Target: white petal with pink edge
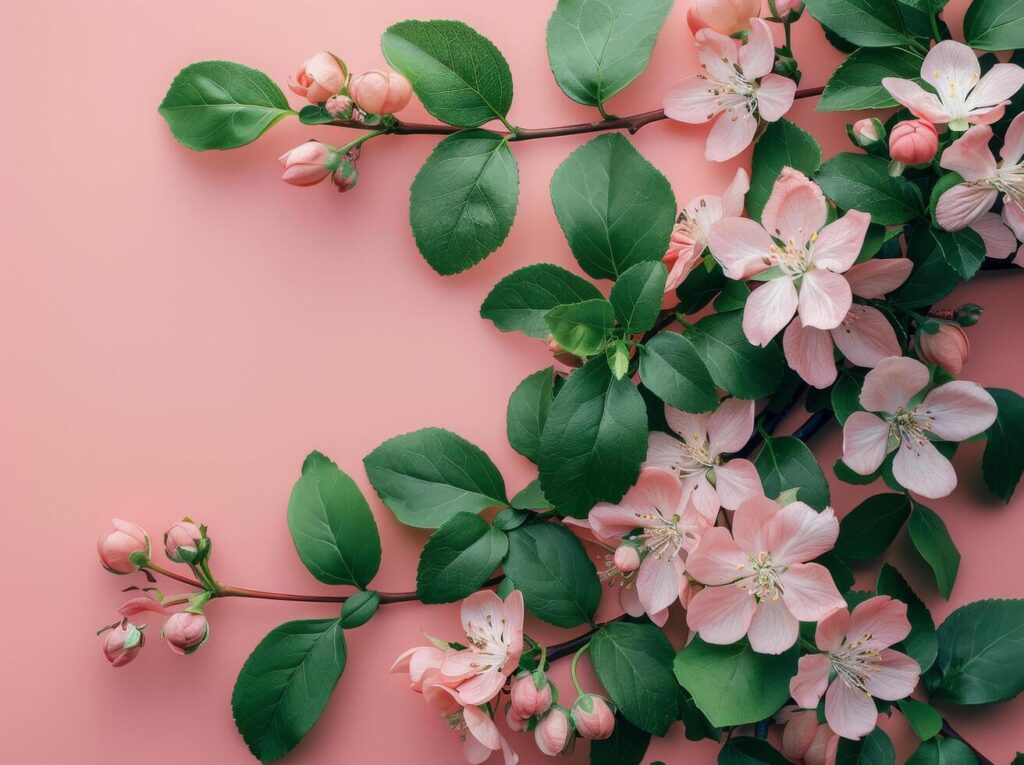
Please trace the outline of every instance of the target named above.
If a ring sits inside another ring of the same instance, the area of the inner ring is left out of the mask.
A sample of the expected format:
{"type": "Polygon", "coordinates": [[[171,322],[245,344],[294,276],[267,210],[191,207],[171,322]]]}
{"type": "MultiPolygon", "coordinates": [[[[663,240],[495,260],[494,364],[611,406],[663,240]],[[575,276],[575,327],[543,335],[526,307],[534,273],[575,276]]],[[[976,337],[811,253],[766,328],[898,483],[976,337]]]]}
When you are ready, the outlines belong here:
{"type": "Polygon", "coordinates": [[[928,368],[919,361],[906,357],[892,357],[883,360],[866,376],[859,399],[862,406],[868,411],[893,413],[898,409],[907,405],[910,399],[928,385],[930,378],[928,368]]]}
{"type": "Polygon", "coordinates": [[[742,327],[747,338],[752,345],[766,346],[786,325],[795,314],[799,303],[799,298],[792,277],[782,276],[766,283],[754,290],[748,298],[743,312],[742,327]]]}
{"type": "Polygon", "coordinates": [[[907,489],[924,497],[934,499],[947,496],[955,489],[957,482],[955,470],[949,460],[940,453],[930,441],[925,440],[908,445],[905,441],[899,448],[893,462],[893,474],[897,481],[907,489]]]}
{"type": "Polygon", "coordinates": [[[799,312],[801,321],[805,326],[828,330],[837,327],[846,316],[852,304],[852,291],[844,276],[828,270],[814,269],[804,274],[799,288],[799,312]]]}
{"type": "Polygon", "coordinates": [[[998,409],[995,401],[985,389],[973,382],[957,380],[939,386],[927,394],[919,410],[932,419],[931,431],[942,440],[961,441],[987,430],[995,421],[998,409]]]}
{"type": "Polygon", "coordinates": [[[848,417],[843,430],[843,461],[851,470],[861,475],[870,475],[882,465],[888,452],[889,424],[870,412],[855,412],[848,417]]]}

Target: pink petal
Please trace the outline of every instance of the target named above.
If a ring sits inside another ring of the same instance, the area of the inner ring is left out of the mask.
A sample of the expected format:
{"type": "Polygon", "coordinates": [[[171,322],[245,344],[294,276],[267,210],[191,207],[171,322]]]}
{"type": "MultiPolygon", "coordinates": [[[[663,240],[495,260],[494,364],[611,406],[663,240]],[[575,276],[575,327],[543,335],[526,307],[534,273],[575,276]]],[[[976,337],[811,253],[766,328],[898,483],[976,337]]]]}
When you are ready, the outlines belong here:
{"type": "Polygon", "coordinates": [[[1003,160],[1004,167],[1019,164],[1024,154],[1024,111],[1014,118],[1007,129],[1000,155],[1003,160]]]}
{"type": "Polygon", "coordinates": [[[704,533],[696,549],[689,554],[687,561],[687,572],[698,581],[706,585],[728,585],[745,576],[750,575],[749,559],[732,538],[728,531],[721,527],[713,527],[704,533]]]}
{"type": "Polygon", "coordinates": [[[650,554],[645,557],[638,570],[636,586],[639,598],[646,613],[653,613],[666,609],[679,598],[682,563],[678,556],[660,557],[650,554]]]}
{"type": "Polygon", "coordinates": [[[706,470],[693,475],[684,481],[683,487],[684,493],[693,504],[699,515],[710,523],[714,523],[721,506],[720,498],[714,486],[709,482],[706,470]]]}
{"type": "MultiPolygon", "coordinates": [[[[831,666],[829,658],[824,654],[811,654],[800,657],[798,665],[798,673],[790,680],[790,689],[791,695],[797,704],[807,709],[815,709],[828,686],[828,678],[831,666]]],[[[817,723],[815,717],[815,728],[817,723]]]]}
{"type": "Polygon", "coordinates": [[[796,288],[791,277],[782,276],[764,284],[753,291],[746,301],[742,323],[744,333],[752,345],[767,346],[779,331],[783,329],[796,312],[799,300],[796,288]]]}
{"type": "Polygon", "coordinates": [[[856,210],[850,210],[844,216],[822,228],[811,252],[811,259],[818,266],[837,273],[843,273],[853,266],[860,253],[872,216],[856,210]]]}
{"type": "Polygon", "coordinates": [[[865,682],[866,688],[871,695],[884,700],[894,701],[909,696],[914,690],[918,682],[921,671],[917,662],[902,653],[889,649],[883,649],[881,653],[881,665],[878,671],[868,673],[865,682]]]}
{"type": "Polygon", "coordinates": [[[641,602],[635,586],[623,586],[618,588],[620,605],[627,614],[634,617],[639,617],[645,615],[645,609],[641,602]]]}
{"type": "Polygon", "coordinates": [[[697,32],[695,36],[698,59],[702,67],[710,78],[720,81],[729,81],[736,73],[735,68],[738,63],[736,40],[710,28],[705,27],[697,32]]]}
{"type": "Polygon", "coordinates": [[[797,372],[804,381],[817,388],[825,388],[836,381],[837,371],[833,353],[833,340],[828,330],[804,327],[798,315],[788,326],[783,337],[783,347],[787,362],[792,369],[797,372]]]}
{"type": "Polygon", "coordinates": [[[687,444],[702,449],[706,444],[710,413],[696,414],[682,411],[666,405],[665,410],[666,421],[670,428],[680,436],[687,444]]]}
{"type": "Polygon", "coordinates": [[[782,565],[789,565],[812,560],[833,548],[839,532],[839,524],[832,509],[827,506],[821,513],[802,502],[796,500],[781,508],[769,522],[767,533],[773,562],[782,565]]]}
{"type": "Polygon", "coordinates": [[[816,715],[813,711],[796,712],[785,725],[781,737],[780,748],[785,757],[791,760],[803,760],[806,752],[814,738],[819,728],[816,715]]]}
{"type": "Polygon", "coordinates": [[[500,622],[504,616],[505,606],[504,601],[494,592],[490,590],[482,590],[474,593],[463,601],[461,609],[461,620],[463,629],[466,634],[473,634],[472,624],[482,624],[490,622],[496,624],[500,622]]]}
{"type": "Polygon", "coordinates": [[[731,279],[744,280],[768,268],[765,262],[773,243],[770,236],[758,223],[745,218],[731,217],[722,219],[715,224],[709,234],[709,246],[714,257],[722,267],[727,277],[731,279]]]}
{"type": "Polygon", "coordinates": [[[873,307],[854,304],[840,326],[830,331],[833,340],[844,356],[854,365],[864,367],[874,367],[885,358],[897,356],[901,353],[901,348],[892,326],[882,313],[873,307]]]}
{"type": "Polygon", "coordinates": [[[1001,217],[1006,225],[1014,232],[1015,236],[1018,240],[1024,240],[1024,209],[1018,204],[1007,198],[1004,198],[1004,205],[1001,217]]]}
{"type": "Polygon", "coordinates": [[[930,378],[928,368],[920,362],[907,357],[893,357],[881,361],[866,377],[860,395],[860,403],[867,411],[892,413],[907,404],[912,397],[928,385],[930,378]]]}
{"type": "Polygon", "coordinates": [[[476,653],[467,649],[452,650],[445,653],[439,668],[441,674],[445,680],[464,680],[477,674],[479,670],[479,658],[476,653]]]}
{"type": "Polygon", "coordinates": [[[739,49],[739,59],[740,67],[745,78],[751,82],[766,75],[773,69],[775,58],[775,47],[771,31],[767,23],[761,19],[752,19],[747,43],[739,49]]]}
{"type": "Polygon", "coordinates": [[[702,639],[709,643],[724,645],[732,644],[747,634],[757,606],[753,597],[746,592],[731,584],[719,587],[707,587],[694,595],[686,611],[687,623],[691,630],[699,633],[702,639]]]}
{"type": "Polygon", "coordinates": [[[1024,84],[1024,69],[1015,64],[1003,63],[997,63],[986,72],[968,96],[965,105],[971,115],[983,114],[995,108],[1006,105],[1010,99],[1024,84]]]}
{"type": "Polygon", "coordinates": [[[837,679],[828,688],[825,701],[825,716],[830,728],[842,737],[856,740],[870,733],[876,726],[878,713],[873,700],[868,694],[837,679]]]}
{"type": "Polygon", "coordinates": [[[947,231],[958,231],[972,225],[991,209],[997,198],[998,192],[990,186],[965,184],[956,185],[941,195],[936,205],[936,220],[940,227],[947,231]]]}
{"type": "Polygon", "coordinates": [[[961,441],[985,431],[994,423],[997,413],[997,404],[986,390],[976,383],[958,380],[940,385],[927,394],[919,410],[932,418],[932,432],[940,439],[950,441],[961,441]]]}
{"type": "Polygon", "coordinates": [[[947,496],[955,489],[957,480],[954,468],[948,459],[942,455],[930,441],[924,440],[910,444],[904,442],[899,448],[893,463],[893,475],[903,487],[924,497],[933,499],[947,496]]]}
{"type": "Polygon", "coordinates": [[[726,189],[722,197],[722,208],[723,216],[733,217],[742,215],[746,195],[750,187],[750,180],[746,171],[742,168],[738,168],[735,177],[726,189]]]}
{"type": "Polygon", "coordinates": [[[913,81],[899,78],[886,77],[881,80],[882,84],[894,99],[906,107],[917,117],[938,124],[950,122],[950,116],[935,94],[929,92],[913,81]]]}
{"type": "Polygon", "coordinates": [[[950,40],[940,42],[930,50],[923,61],[921,72],[922,79],[935,89],[944,103],[953,103],[964,97],[979,80],[980,74],[980,65],[973,50],[962,43],[950,40]]]}
{"type": "Polygon", "coordinates": [[[757,120],[747,111],[747,104],[743,102],[729,107],[717,118],[709,134],[705,151],[705,158],[710,161],[724,162],[738,155],[752,143],[757,129],[757,120]]]}
{"type": "Polygon", "coordinates": [[[815,622],[823,618],[836,609],[845,609],[846,604],[833,581],[830,572],[822,565],[811,563],[800,563],[791,565],[781,577],[784,589],[782,599],[791,613],[801,621],[815,622]]]}
{"type": "Polygon", "coordinates": [[[661,432],[650,432],[648,439],[648,446],[647,455],[644,463],[644,467],[654,467],[669,470],[674,470],[681,460],[681,448],[682,444],[678,439],[661,432]]]}
{"type": "Polygon", "coordinates": [[[776,181],[762,212],[762,222],[766,230],[778,239],[798,247],[803,247],[824,224],[827,218],[827,203],[820,187],[797,170],[787,167],[782,172],[776,181]]]}
{"type": "Polygon", "coordinates": [[[763,77],[758,87],[756,95],[759,115],[767,122],[773,122],[783,117],[789,110],[794,102],[797,84],[791,79],[775,74],[769,74],[763,77]]]}
{"type": "Polygon", "coordinates": [[[709,438],[712,456],[736,452],[743,448],[749,439],[754,429],[754,402],[736,398],[728,398],[719,405],[709,418],[707,431],[709,438]]]}
{"type": "Polygon", "coordinates": [[[944,151],[940,163],[941,167],[960,174],[965,181],[985,180],[994,176],[997,170],[997,163],[989,147],[993,132],[989,126],[979,125],[970,128],[944,151]]]}
{"type": "Polygon", "coordinates": [[[715,468],[716,488],[721,506],[729,510],[735,510],[746,501],[763,495],[763,489],[759,474],[751,461],[744,459],[732,459],[715,468]]]}
{"type": "Polygon", "coordinates": [[[657,467],[647,467],[642,470],[639,479],[618,504],[600,503],[591,510],[588,517],[595,534],[606,539],[613,539],[624,536],[637,527],[647,527],[658,524],[650,516],[659,510],[670,513],[680,510],[683,498],[681,485],[673,473],[657,467]]]}
{"type": "Polygon", "coordinates": [[[663,105],[666,116],[677,121],[692,124],[701,124],[710,120],[720,109],[719,99],[709,91],[707,80],[694,76],[685,79],[670,88],[663,98],[663,105]]]}
{"type": "Polygon", "coordinates": [[[459,684],[457,691],[460,703],[468,707],[488,702],[500,692],[506,681],[506,676],[496,668],[476,675],[459,684]]]}
{"type": "Polygon", "coordinates": [[[842,460],[851,470],[861,475],[870,475],[881,466],[888,452],[889,425],[877,416],[867,412],[855,412],[848,417],[843,429],[843,451],[842,460]]]}
{"type": "Polygon", "coordinates": [[[851,641],[863,639],[867,635],[872,636],[863,643],[866,648],[886,648],[905,639],[912,629],[907,616],[907,607],[905,603],[884,595],[870,598],[855,607],[850,615],[848,627],[845,631],[851,641]]]}
{"type": "Polygon", "coordinates": [[[757,605],[748,633],[750,644],[755,652],[767,654],[780,654],[793,646],[799,635],[799,622],[789,610],[784,600],[764,600],[757,605]]]}
{"type": "MultiPolygon", "coordinates": [[[[984,244],[986,257],[1001,259],[1008,257],[1017,249],[1017,239],[1014,233],[1003,221],[1000,215],[989,212],[980,216],[970,227],[974,231],[981,237],[984,244]]],[[[1013,217],[1013,210],[1018,209],[1014,203],[1004,203],[1004,217],[1013,217]]]]}
{"type": "Polygon", "coordinates": [[[826,725],[820,725],[804,757],[804,765],[836,765],[840,737],[826,725]]]}
{"type": "Polygon", "coordinates": [[[508,647],[508,660],[506,664],[506,672],[510,671],[507,663],[511,662],[517,664],[523,649],[523,627],[525,612],[523,593],[519,590],[513,590],[504,600],[504,607],[505,641],[508,647]]]}
{"type": "Polygon", "coordinates": [[[909,276],[913,268],[913,262],[908,258],[902,258],[881,259],[877,258],[852,266],[845,274],[854,295],[864,298],[880,298],[899,287],[909,276]]]}
{"type": "Polygon", "coordinates": [[[501,735],[496,725],[490,716],[476,707],[467,707],[464,711],[464,717],[467,727],[473,738],[492,751],[500,750],[501,744],[501,735]]]}
{"type": "Polygon", "coordinates": [[[838,650],[844,641],[850,629],[851,615],[845,605],[830,613],[818,623],[815,633],[815,643],[819,650],[830,653],[838,650]]]}
{"type": "MultiPolygon", "coordinates": [[[[733,519],[733,537],[738,547],[750,556],[755,558],[772,550],[771,524],[780,511],[779,503],[762,495],[744,501],[737,510],[733,519]]],[[[735,578],[746,575],[740,572],[735,578]]]]}
{"type": "Polygon", "coordinates": [[[827,270],[815,269],[804,274],[799,291],[799,313],[801,321],[805,326],[823,329],[831,329],[838,326],[846,316],[852,304],[852,291],[844,276],[827,270]]]}
{"type": "Polygon", "coordinates": [[[167,615],[172,613],[151,597],[147,596],[140,596],[128,600],[118,609],[118,613],[124,617],[130,617],[145,612],[152,612],[163,615],[167,615]]]}

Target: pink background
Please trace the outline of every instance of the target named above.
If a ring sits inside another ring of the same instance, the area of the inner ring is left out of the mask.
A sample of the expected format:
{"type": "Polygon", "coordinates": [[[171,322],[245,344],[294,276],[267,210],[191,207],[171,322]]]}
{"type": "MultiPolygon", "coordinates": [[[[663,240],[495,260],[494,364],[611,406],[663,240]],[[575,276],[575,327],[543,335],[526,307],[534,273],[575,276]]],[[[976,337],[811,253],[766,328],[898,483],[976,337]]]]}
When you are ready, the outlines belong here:
{"type": "MultiPolygon", "coordinates": [[[[575,268],[551,210],[547,188],[554,167],[583,139],[571,137],[515,145],[523,186],[516,225],[502,250],[461,277],[439,278],[419,258],[406,225],[408,185],[436,138],[388,137],[366,146],[359,189],[342,197],[327,187],[299,190],[279,182],[278,154],[313,135],[341,144],[339,132],[285,121],[255,145],[233,152],[195,154],[175,144],[155,109],[176,70],[195,59],[226,58],[261,68],[281,83],[308,54],[329,46],[357,69],[383,65],[377,37],[388,24],[407,17],[463,19],[494,40],[509,60],[517,90],[510,121],[533,127],[594,119],[594,113],[563,98],[546,66],[543,31],[553,2],[534,0],[504,5],[476,0],[380,0],[371,3],[229,0],[153,3],[53,1],[8,8],[0,57],[5,85],[3,220],[4,273],[0,281],[0,331],[3,341],[0,501],[5,513],[2,734],[6,762],[134,762],[252,762],[232,723],[228,697],[239,666],[260,637],[282,620],[336,614],[333,606],[226,600],[211,605],[212,639],[198,654],[181,660],[154,638],[132,666],[113,672],[103,659],[93,630],[114,620],[120,588],[142,577],[114,579],[97,566],[93,542],[114,515],[139,521],[157,538],[168,523],[187,513],[208,523],[215,542],[214,571],[226,583],[267,589],[322,591],[295,556],[284,521],[287,497],[307,451],[321,449],[355,477],[372,501],[384,541],[384,566],[373,585],[382,590],[410,590],[425,532],[401,527],[371,493],[360,458],[387,437],[428,425],[449,427],[487,450],[515,492],[533,477],[532,467],[508,447],[504,431],[506,398],[521,378],[549,362],[541,342],[501,334],[476,312],[497,279],[525,264],[546,260],[575,268]]],[[[387,666],[400,651],[420,640],[419,630],[456,637],[457,607],[405,604],[385,607],[369,626],[349,634],[350,664],[322,721],[290,757],[290,763],[457,763],[458,741],[387,666]]],[[[1019,570],[1024,494],[1004,508],[980,485],[980,443],[960,452],[961,488],[935,504],[965,555],[951,602],[942,602],[921,563],[904,562],[907,540],[897,541],[895,556],[938,618],[974,598],[1024,596],[1019,570]]],[[[1017,273],[985,274],[946,302],[975,300],[987,308],[965,376],[985,384],[1023,388],[1017,273]]],[[[636,146],[669,176],[681,203],[699,192],[720,192],[736,168],[702,161],[704,130],[661,122],[636,135],[636,146]]],[[[663,90],[697,66],[681,0],[668,19],[648,71],[610,106],[618,114],[656,108],[663,90]]],[[[1004,764],[1024,743],[1019,727],[1024,701],[984,710],[949,710],[950,720],[989,757],[1004,764]]],[[[795,46],[809,86],[820,85],[839,59],[806,16],[796,27],[795,46]]],[[[809,99],[788,115],[820,136],[828,154],[845,149],[844,116],[816,114],[809,99]]],[[[713,763],[716,746],[684,743],[679,726],[650,750],[649,761],[713,763]]],[[[834,502],[842,513],[878,488],[835,487],[834,502]]],[[[826,466],[838,456],[839,434],[831,427],[813,445],[826,466]]],[[[574,635],[530,621],[528,632],[550,643],[574,635]]],[[[525,765],[545,761],[530,741],[513,734],[525,765]]],[[[901,719],[891,722],[904,758],[912,745],[901,719]]],[[[565,662],[554,675],[568,689],[565,662]]],[[[402,117],[425,117],[415,104],[402,117]]],[[[584,743],[571,761],[586,762],[584,743]]]]}

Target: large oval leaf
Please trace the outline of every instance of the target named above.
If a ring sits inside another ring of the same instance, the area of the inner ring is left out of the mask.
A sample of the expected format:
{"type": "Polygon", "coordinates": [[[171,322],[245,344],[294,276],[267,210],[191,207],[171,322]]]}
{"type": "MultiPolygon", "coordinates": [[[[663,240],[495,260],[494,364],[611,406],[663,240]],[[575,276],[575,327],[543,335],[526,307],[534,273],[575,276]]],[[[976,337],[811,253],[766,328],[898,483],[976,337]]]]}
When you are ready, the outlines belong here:
{"type": "Polygon", "coordinates": [[[897,107],[897,103],[881,83],[884,76],[919,81],[923,56],[900,48],[886,48],[880,49],[864,48],[854,52],[832,73],[817,106],[818,111],[837,111],[897,107]]]}
{"type": "Polygon", "coordinates": [[[1024,0],[973,0],[964,17],[964,37],[969,46],[976,49],[993,51],[1014,50],[1024,47],[1024,0]]]}
{"type": "Polygon", "coordinates": [[[774,341],[763,348],[750,344],[743,331],[741,311],[707,315],[685,333],[684,338],[693,345],[716,385],[736,397],[752,400],[763,398],[773,394],[780,383],[785,367],[782,352],[774,341]]]}
{"type": "Polygon", "coordinates": [[[908,39],[902,16],[895,0],[806,0],[807,9],[813,17],[830,30],[856,46],[871,47],[888,47],[906,44],[908,39]]]}
{"type": "Polygon", "coordinates": [[[924,215],[924,202],[919,188],[904,177],[894,177],[889,174],[887,161],[879,157],[850,153],[840,153],[825,163],[818,171],[816,178],[826,195],[844,210],[857,210],[870,214],[874,223],[885,225],[902,224],[924,215]]]}
{"type": "Polygon", "coordinates": [[[752,169],[750,189],[746,197],[746,207],[751,218],[759,219],[775,183],[783,168],[791,167],[811,177],[818,170],[822,159],[821,149],[816,139],[804,130],[788,120],[781,119],[768,125],[763,136],[755,145],[752,161],[752,169]]]}
{"type": "Polygon", "coordinates": [[[718,404],[717,391],[705,365],[697,351],[688,341],[678,334],[670,332],[661,332],[640,348],[640,358],[639,371],[642,382],[649,390],[668,405],[687,412],[698,413],[712,411],[718,404]]]}
{"type": "Polygon", "coordinates": [[[503,332],[518,331],[533,337],[547,338],[550,332],[545,316],[552,309],[560,305],[580,302],[586,300],[603,298],[602,293],[590,282],[556,265],[542,263],[524,267],[513,272],[499,281],[484,300],[480,310],[481,317],[490,320],[503,332]]]}
{"type": "Polygon", "coordinates": [[[863,501],[847,514],[840,522],[840,532],[835,547],[835,552],[844,559],[868,559],[882,555],[893,541],[910,515],[911,507],[909,496],[905,494],[886,493],[872,496],[863,501]]]}
{"type": "Polygon", "coordinates": [[[485,520],[474,514],[462,512],[453,516],[430,536],[421,554],[417,574],[417,595],[423,603],[447,603],[467,597],[482,585],[500,564],[508,549],[507,536],[501,531],[491,527],[485,520]]]}
{"type": "Polygon", "coordinates": [[[507,434],[510,445],[519,453],[536,463],[539,455],[541,435],[554,395],[554,371],[552,366],[528,376],[522,381],[513,392],[509,400],[506,417],[507,434]]]}
{"type": "Polygon", "coordinates": [[[1008,502],[1014,491],[1024,470],[1024,398],[1015,392],[1007,389],[987,388],[997,403],[998,407],[997,419],[987,432],[987,441],[982,461],[982,473],[989,488],[1005,502],[1008,502]]]}

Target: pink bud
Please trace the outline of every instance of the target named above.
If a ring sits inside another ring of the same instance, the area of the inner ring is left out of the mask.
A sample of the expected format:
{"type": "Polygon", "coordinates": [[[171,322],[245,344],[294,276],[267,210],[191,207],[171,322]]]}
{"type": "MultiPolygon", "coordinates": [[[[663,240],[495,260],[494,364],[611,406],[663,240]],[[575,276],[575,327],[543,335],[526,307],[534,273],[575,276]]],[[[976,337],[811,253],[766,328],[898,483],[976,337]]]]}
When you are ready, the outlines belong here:
{"type": "Polygon", "coordinates": [[[140,596],[127,600],[118,610],[119,614],[124,617],[134,616],[146,612],[152,612],[164,615],[171,613],[157,601],[153,598],[148,596],[140,596]]]}
{"type": "Polygon", "coordinates": [[[332,181],[339,192],[345,192],[354,188],[358,181],[359,177],[359,172],[354,163],[344,160],[332,176],[332,181]]]}
{"type": "Polygon", "coordinates": [[[336,150],[325,144],[315,141],[308,141],[282,155],[279,159],[285,169],[281,179],[288,183],[297,186],[308,186],[316,184],[328,177],[337,167],[338,158],[336,150]]]}
{"type": "Polygon", "coordinates": [[[889,148],[892,159],[906,165],[920,165],[930,162],[934,157],[938,149],[938,133],[934,125],[926,120],[915,119],[898,123],[892,130],[889,137],[889,148]]]}
{"type": "Polygon", "coordinates": [[[585,739],[596,740],[609,738],[615,726],[614,714],[608,704],[602,697],[591,694],[586,694],[578,699],[572,708],[572,718],[580,735],[585,739]]]}
{"type": "Polygon", "coordinates": [[[348,71],[343,61],[330,52],[318,52],[306,61],[293,77],[289,78],[288,85],[293,92],[314,104],[324,102],[331,96],[341,91],[344,87],[348,78],[348,71]]]}
{"type": "Polygon", "coordinates": [[[354,104],[353,100],[349,96],[341,95],[332,95],[325,103],[325,110],[333,117],[339,119],[349,119],[352,115],[354,104]]]}
{"type": "Polygon", "coordinates": [[[774,7],[778,18],[785,20],[789,14],[801,11],[804,6],[804,0],[775,0],[774,7]]]}
{"type": "Polygon", "coordinates": [[[562,707],[555,706],[541,719],[534,731],[536,744],[543,753],[549,756],[555,756],[561,754],[568,746],[572,737],[572,726],[570,718],[562,707]]]}
{"type": "Polygon", "coordinates": [[[631,545],[622,545],[617,548],[614,553],[613,560],[614,564],[618,570],[624,573],[629,573],[634,571],[640,566],[640,557],[636,548],[631,545]]]}
{"type": "Polygon", "coordinates": [[[176,562],[193,562],[198,554],[198,548],[202,535],[199,527],[191,521],[184,520],[176,523],[166,531],[164,535],[165,552],[169,560],[176,562]]]}
{"type": "Polygon", "coordinates": [[[521,732],[525,730],[527,720],[518,716],[510,705],[506,711],[506,723],[509,729],[515,732],[521,732]]]}
{"type": "Polygon", "coordinates": [[[969,357],[970,351],[970,346],[967,334],[962,327],[954,323],[942,323],[937,333],[931,334],[921,331],[918,335],[918,353],[925,362],[932,364],[936,364],[952,375],[959,374],[969,357]]]}
{"type": "Polygon", "coordinates": [[[208,639],[209,631],[209,623],[204,615],[184,611],[173,614],[165,623],[162,632],[162,636],[168,643],[171,650],[180,655],[191,654],[201,646],[208,639]]]}
{"type": "Polygon", "coordinates": [[[750,28],[750,18],[759,16],[760,12],[761,0],[692,0],[687,13],[687,23],[694,34],[704,28],[709,28],[727,36],[750,28]]]}
{"type": "Polygon", "coordinates": [[[853,125],[851,131],[858,144],[862,146],[866,146],[879,140],[880,137],[877,120],[866,118],[857,121],[853,125]]]}
{"type": "Polygon", "coordinates": [[[131,560],[132,555],[138,553],[148,558],[150,554],[150,543],[148,535],[142,527],[136,524],[119,519],[113,519],[114,531],[100,537],[97,547],[101,564],[109,571],[120,574],[129,574],[138,570],[139,566],[131,560]]]}
{"type": "Polygon", "coordinates": [[[116,626],[104,632],[102,636],[102,647],[104,655],[113,667],[121,667],[133,661],[143,646],[144,642],[144,636],[141,629],[125,620],[116,626]]]}
{"type": "Polygon", "coordinates": [[[552,689],[544,674],[540,671],[516,677],[512,680],[510,694],[512,711],[518,716],[524,719],[543,714],[552,706],[552,689]]]}
{"type": "Polygon", "coordinates": [[[400,73],[374,69],[352,76],[349,87],[349,91],[359,108],[371,114],[390,114],[400,111],[409,103],[412,93],[411,83],[400,73]]]}

